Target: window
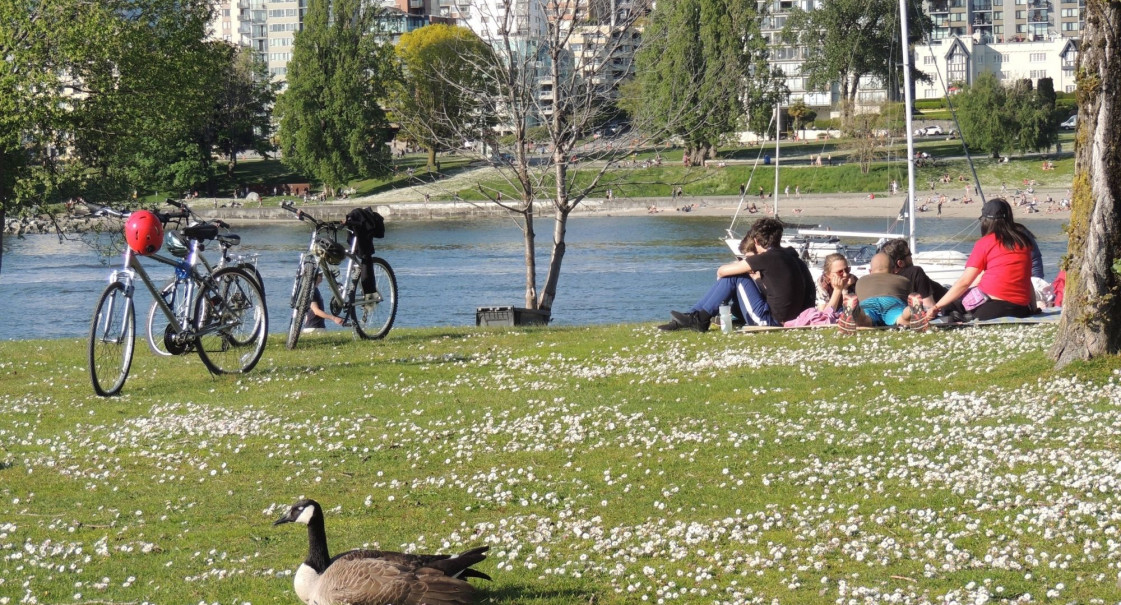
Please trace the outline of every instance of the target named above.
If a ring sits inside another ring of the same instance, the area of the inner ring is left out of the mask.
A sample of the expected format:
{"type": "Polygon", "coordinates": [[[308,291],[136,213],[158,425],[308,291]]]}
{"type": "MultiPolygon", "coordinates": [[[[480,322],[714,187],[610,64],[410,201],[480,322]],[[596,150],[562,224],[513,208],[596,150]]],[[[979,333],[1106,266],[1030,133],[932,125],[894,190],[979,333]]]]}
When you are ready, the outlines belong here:
{"type": "Polygon", "coordinates": [[[1080,31],[1082,28],[1082,24],[1078,22],[1062,22],[1062,31],[1080,31]]]}
{"type": "Polygon", "coordinates": [[[1016,10],[1018,11],[1015,11],[1015,18],[1018,20],[1022,20],[1026,19],[1027,13],[1027,11],[1020,10],[1016,10]]]}
{"type": "Polygon", "coordinates": [[[1064,91],[1070,93],[1075,92],[1076,87],[1073,85],[1066,85],[1064,91]]]}
{"type": "Polygon", "coordinates": [[[1066,18],[1074,18],[1078,17],[1078,9],[1061,9],[1061,17],[1066,18]]]}
{"type": "Polygon", "coordinates": [[[1048,59],[1046,53],[1030,53],[1029,58],[1030,62],[1044,62],[1048,59]]]}
{"type": "Polygon", "coordinates": [[[1031,70],[1028,76],[1032,79],[1037,79],[1046,78],[1046,70],[1031,70]]]}
{"type": "Polygon", "coordinates": [[[934,57],[927,55],[923,57],[924,61],[924,65],[929,65],[935,63],[935,57],[934,57]]]}
{"type": "Polygon", "coordinates": [[[994,21],[999,21],[1003,20],[1003,12],[1001,11],[996,11],[993,13],[993,17],[994,21]]]}

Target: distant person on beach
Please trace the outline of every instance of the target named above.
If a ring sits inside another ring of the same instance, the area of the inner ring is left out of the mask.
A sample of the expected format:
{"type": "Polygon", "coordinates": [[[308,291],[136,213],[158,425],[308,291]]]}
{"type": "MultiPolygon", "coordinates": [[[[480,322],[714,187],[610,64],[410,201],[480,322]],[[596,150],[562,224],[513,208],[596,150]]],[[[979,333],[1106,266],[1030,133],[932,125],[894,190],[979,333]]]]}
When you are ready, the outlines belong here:
{"type": "Polygon", "coordinates": [[[776,326],[796,317],[804,310],[814,305],[815,288],[811,274],[795,249],[781,246],[783,223],[775,218],[759,218],[753,225],[741,245],[745,258],[721,266],[717,271],[717,281],[697,304],[687,313],[671,311],[672,321],[657,327],[663,330],[691,329],[702,332],[707,331],[721,304],[734,302],[733,312],[739,311],[739,316],[746,324],[776,326]],[[760,299],[753,299],[752,287],[762,293],[768,313],[761,313],[760,299]],[[750,276],[759,273],[758,286],[750,276]],[[749,254],[753,245],[755,254],[749,254]]]}
{"type": "Polygon", "coordinates": [[[859,279],[855,284],[856,300],[847,301],[841,316],[838,320],[838,328],[849,333],[859,327],[910,325],[913,313],[906,303],[910,292],[908,279],[891,272],[891,261],[887,254],[880,252],[873,256],[869,265],[869,274],[859,279]]]}
{"type": "Polygon", "coordinates": [[[928,310],[928,317],[933,318],[944,310],[953,320],[964,321],[967,313],[979,321],[1002,317],[1027,317],[1033,314],[1036,295],[1032,282],[1032,262],[1034,238],[1026,228],[1014,221],[1011,206],[1003,198],[994,198],[984,204],[980,221],[982,237],[975,244],[961,276],[947,292],[928,310]]]}

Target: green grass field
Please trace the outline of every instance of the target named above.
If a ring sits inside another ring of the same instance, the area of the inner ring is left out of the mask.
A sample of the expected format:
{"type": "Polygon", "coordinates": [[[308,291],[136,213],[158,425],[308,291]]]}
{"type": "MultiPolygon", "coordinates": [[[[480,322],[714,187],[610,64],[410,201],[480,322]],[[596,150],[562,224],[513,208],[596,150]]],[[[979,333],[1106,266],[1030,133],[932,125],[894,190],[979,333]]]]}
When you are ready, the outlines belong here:
{"type": "MultiPolygon", "coordinates": [[[[637,149],[633,157],[640,163],[661,156],[662,166],[645,168],[622,166],[612,170],[599,184],[595,195],[602,195],[610,188],[616,197],[646,198],[669,197],[674,187],[680,186],[687,196],[737,195],[741,184],[751,182],[750,189],[754,192],[760,184],[769,192],[774,186],[773,166],[760,166],[752,173],[752,163],[761,156],[758,147],[721,149],[720,158],[731,162],[722,168],[714,160],[708,168],[682,167],[682,149],[637,149]]],[[[782,144],[779,189],[800,187],[803,193],[884,193],[892,180],[906,182],[906,164],[899,159],[906,147],[899,141],[881,152],[866,175],[856,163],[846,162],[848,154],[843,141],[808,142],[787,141],[782,144]],[[818,155],[834,158],[836,165],[809,166],[810,157],[818,155]]],[[[484,196],[476,185],[454,191],[437,185],[441,179],[472,166],[484,166],[465,155],[440,154],[441,174],[429,172],[425,166],[426,155],[411,154],[396,161],[397,173],[382,179],[366,179],[352,183],[356,196],[372,195],[395,189],[416,187],[435,182],[433,200],[451,199],[454,194],[465,200],[484,200],[484,196]]],[[[1003,182],[1011,188],[1023,188],[1026,181],[1035,180],[1037,187],[1068,187],[1073,177],[1073,158],[1068,155],[1055,159],[1055,171],[1043,171],[1038,157],[1013,157],[1009,163],[1001,163],[983,155],[973,157],[980,182],[989,197],[997,194],[1003,182]]],[[[278,160],[240,161],[230,182],[223,181],[222,190],[228,195],[235,183],[268,185],[309,181],[306,177],[294,174],[278,160]]],[[[925,192],[927,183],[949,173],[954,185],[939,186],[940,191],[958,192],[959,177],[973,180],[968,161],[957,159],[919,168],[915,178],[918,189],[925,192]]],[[[930,138],[917,140],[915,148],[939,158],[963,155],[960,141],[930,138]]],[[[501,191],[505,197],[520,197],[511,181],[494,174],[479,183],[486,191],[501,191]]],[[[597,173],[599,164],[576,164],[570,174],[577,184],[587,183],[597,173]]],[[[1073,134],[1063,133],[1059,138],[1065,150],[1073,150],[1073,134]]],[[[550,174],[541,174],[545,192],[551,187],[550,174]]],[[[265,205],[277,205],[283,198],[266,196],[265,205]]],[[[313,192],[322,187],[314,183],[313,192]]]]}
{"type": "Polygon", "coordinates": [[[1000,602],[1115,603],[1121,598],[1121,359],[1110,358],[1055,373],[1046,357],[1054,326],[915,333],[805,331],[743,335],[660,333],[651,324],[596,327],[487,330],[448,328],[394,330],[384,342],[355,342],[344,332],[304,338],[293,353],[274,335],[258,368],[245,376],[211,378],[196,357],[156,358],[140,345],[123,397],[102,400],[91,394],[82,340],[0,342],[0,603],[298,603],[290,583],[307,547],[302,526],[270,526],[300,496],[323,503],[333,552],[366,545],[419,552],[452,551],[489,543],[492,556],[480,566],[495,582],[477,582],[482,603],[963,603],[1000,602]]]}

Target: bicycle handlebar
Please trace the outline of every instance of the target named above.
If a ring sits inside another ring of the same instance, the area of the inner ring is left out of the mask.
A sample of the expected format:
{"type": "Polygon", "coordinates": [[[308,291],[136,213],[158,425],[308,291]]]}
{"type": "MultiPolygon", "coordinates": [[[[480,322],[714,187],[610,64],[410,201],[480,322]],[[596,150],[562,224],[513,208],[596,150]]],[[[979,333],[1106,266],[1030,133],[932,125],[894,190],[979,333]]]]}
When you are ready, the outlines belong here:
{"type": "Polygon", "coordinates": [[[313,223],[317,230],[325,228],[338,229],[345,226],[344,221],[322,221],[300,209],[296,208],[291,201],[281,203],[281,208],[295,214],[300,221],[307,220],[313,223]]]}

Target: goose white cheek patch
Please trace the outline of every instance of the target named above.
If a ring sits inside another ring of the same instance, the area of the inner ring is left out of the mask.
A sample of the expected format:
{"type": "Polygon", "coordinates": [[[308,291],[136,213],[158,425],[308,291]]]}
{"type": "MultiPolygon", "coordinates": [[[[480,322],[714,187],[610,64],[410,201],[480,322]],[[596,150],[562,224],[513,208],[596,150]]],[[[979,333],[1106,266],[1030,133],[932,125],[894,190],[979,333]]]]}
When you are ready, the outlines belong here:
{"type": "Polygon", "coordinates": [[[314,506],[307,506],[301,513],[295,522],[305,524],[309,523],[314,513],[314,506]]]}

